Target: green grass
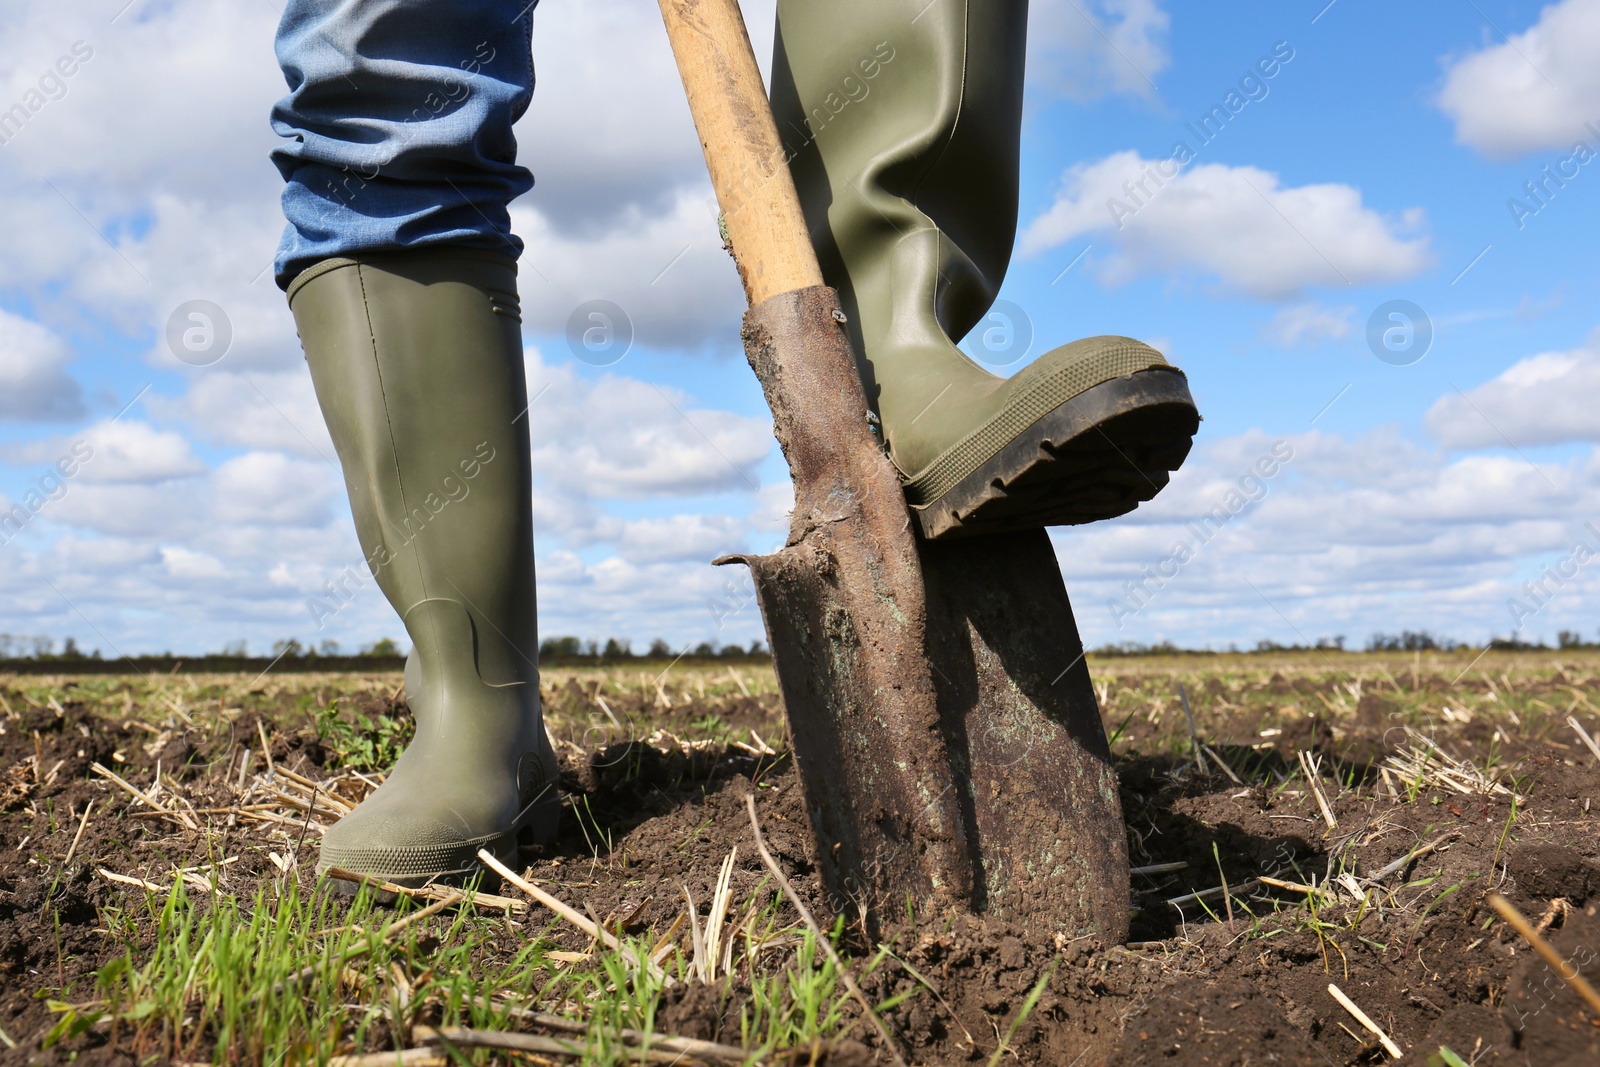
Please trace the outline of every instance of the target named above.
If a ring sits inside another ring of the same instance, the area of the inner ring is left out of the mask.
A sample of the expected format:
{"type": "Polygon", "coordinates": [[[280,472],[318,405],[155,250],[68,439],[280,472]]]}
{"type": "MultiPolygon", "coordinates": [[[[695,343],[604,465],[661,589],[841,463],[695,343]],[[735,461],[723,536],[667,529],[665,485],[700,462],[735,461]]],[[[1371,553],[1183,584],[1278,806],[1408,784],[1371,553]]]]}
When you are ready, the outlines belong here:
{"type": "MultiPolygon", "coordinates": [[[[526,1004],[587,1020],[588,1032],[571,1038],[585,1049],[584,1064],[636,1063],[639,1049],[617,1037],[624,1029],[655,1033],[666,980],[631,968],[622,954],[595,946],[587,962],[575,964],[550,957],[554,944],[536,928],[517,934],[518,948],[506,949],[506,916],[467,904],[406,925],[420,907],[403,898],[393,911],[376,907],[365,889],[352,900],[321,892],[306,895],[295,881],[265,883],[248,903],[228,894],[196,896],[180,878],[165,898],[151,893],[137,906],[102,911],[103,929],[121,950],[95,973],[92,987],[59,991],[49,1006],[59,1017],[45,1044],[50,1046],[95,1028],[136,1058],[156,1054],[189,1063],[319,1063],[349,1050],[404,1049],[416,1024],[516,1031],[515,1007],[526,1004]]],[[[748,993],[740,1012],[741,1041],[753,1057],[834,1037],[845,1029],[847,994],[834,965],[811,932],[777,928],[777,894],[764,895],[741,913],[759,942],[793,942],[781,951],[758,953],[755,962],[736,954],[734,973],[715,983],[724,1001],[737,986],[748,993]]],[[[690,962],[678,954],[670,971],[679,982],[692,981],[690,962]]],[[[877,1007],[883,1011],[921,991],[915,988],[877,1007]]],[[[870,974],[888,955],[881,950],[861,971],[870,974]]],[[[639,956],[653,947],[643,940],[627,944],[639,956]]]]}
{"type": "Polygon", "coordinates": [[[390,928],[418,909],[406,900],[394,911],[375,910],[365,889],[352,902],[326,893],[304,894],[295,881],[265,883],[247,903],[227,894],[197,900],[180,878],[163,901],[152,893],[140,907],[104,910],[105,929],[122,951],[97,971],[89,999],[53,1003],[60,1016],[51,1036],[58,1039],[99,1023],[114,1043],[138,1055],[158,1054],[186,1062],[208,1057],[216,1062],[320,1062],[344,1047],[396,1047],[424,1011],[431,1024],[504,1028],[510,1015],[495,999],[515,994],[543,999],[575,981],[547,960],[545,942],[536,939],[509,955],[490,946],[502,917],[477,911],[469,904],[393,933],[390,928]],[[352,1011],[347,1005],[352,998],[366,1000],[366,1007],[352,1011]]]}
{"type": "MultiPolygon", "coordinates": [[[[615,1038],[623,1029],[654,1033],[665,981],[629,967],[622,954],[596,949],[588,965],[575,967],[549,958],[550,943],[537,935],[509,954],[501,946],[504,917],[468,905],[392,934],[394,925],[419,909],[406,900],[394,911],[377,910],[364,890],[352,902],[323,893],[303,895],[296,883],[264,885],[248,905],[226,894],[213,901],[195,898],[180,881],[163,901],[152,894],[138,910],[105,912],[106,929],[123,950],[96,973],[90,997],[51,1002],[59,1017],[48,1044],[98,1025],[119,1046],[137,1055],[159,1054],[181,1061],[209,1058],[216,1062],[319,1062],[348,1048],[406,1048],[405,1037],[416,1024],[516,1030],[511,1007],[519,1003],[585,1005],[590,1029],[582,1041],[590,1064],[626,1063],[638,1050],[615,1038]],[[352,998],[365,1004],[352,1012],[352,998]]],[[[754,1055],[830,1037],[842,1028],[847,998],[834,966],[807,930],[788,960],[769,974],[752,973],[742,1019],[743,1039],[754,1055]]],[[[689,981],[687,966],[678,966],[676,979],[689,981]]]]}

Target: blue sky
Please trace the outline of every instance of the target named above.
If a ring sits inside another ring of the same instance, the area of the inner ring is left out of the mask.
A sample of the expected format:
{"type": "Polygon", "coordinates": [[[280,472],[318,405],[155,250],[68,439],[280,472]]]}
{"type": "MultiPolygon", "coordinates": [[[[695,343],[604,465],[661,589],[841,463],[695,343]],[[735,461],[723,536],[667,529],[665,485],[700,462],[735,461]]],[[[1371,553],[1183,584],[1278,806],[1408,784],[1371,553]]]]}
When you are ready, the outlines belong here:
{"type": "MultiPolygon", "coordinates": [[[[1157,0],[1033,3],[1018,252],[1001,298],[1029,321],[1036,354],[1084,335],[1122,332],[1154,343],[1187,371],[1205,420],[1192,457],[1162,496],[1128,517],[1053,535],[1086,641],[1224,646],[1425,628],[1468,641],[1578,629],[1593,640],[1600,534],[1600,355],[1592,246],[1600,203],[1600,163],[1573,156],[1578,140],[1600,153],[1600,1],[1386,5],[1358,1],[1176,5],[1157,0]],[[1373,353],[1368,321],[1397,300],[1433,335],[1425,355],[1373,353]],[[1123,189],[1182,141],[1194,150],[1153,195],[1135,202],[1123,189]],[[1237,113],[1203,146],[1190,126],[1233,93],[1237,113]]],[[[266,112],[283,87],[271,54],[271,5],[212,6],[193,0],[96,0],[70,8],[24,0],[0,11],[0,108],[43,101],[0,147],[7,222],[0,237],[0,496],[27,511],[26,528],[0,546],[0,632],[68,637],[107,654],[335,640],[347,650],[402,631],[372,585],[320,626],[307,603],[360,555],[282,297],[263,274],[280,226],[266,112]],[[195,299],[220,306],[233,336],[225,356],[204,367],[178,361],[164,339],[174,310],[195,299]],[[95,457],[57,486],[47,470],[82,441],[95,457]]],[[[543,0],[534,35],[540,86],[518,138],[539,185],[513,209],[528,249],[522,274],[533,412],[541,617],[545,634],[749,642],[762,632],[742,574],[706,562],[722,552],[772,548],[785,530],[787,480],[756,385],[737,350],[738,283],[718,243],[700,154],[653,9],[616,0],[543,0]],[[621,305],[636,335],[626,356],[606,368],[576,360],[564,336],[572,312],[594,298],[621,305]]],[[[745,5],[759,56],[770,52],[771,3],[745,5]]]]}
{"type": "MultiPolygon", "coordinates": [[[[1120,98],[1084,105],[1057,99],[1035,109],[1029,127],[1023,218],[1040,215],[1052,202],[1063,168],[1130,149],[1149,159],[1166,156],[1177,138],[1199,143],[1187,128],[1278,42],[1288,42],[1295,55],[1268,84],[1267,98],[1249,104],[1198,156],[1195,162],[1268,170],[1288,187],[1337,182],[1359,190],[1363,206],[1391,218],[1419,209],[1424,217],[1414,232],[1427,238],[1429,268],[1380,284],[1354,284],[1307,285],[1291,300],[1260,300],[1218,287],[1215,274],[1163,272],[1111,289],[1079,276],[1065,293],[1052,293],[1047,281],[1093,237],[1021,262],[1007,291],[1058,336],[1127,330],[1132,322],[1148,336],[1170,337],[1205,401],[1205,413],[1224,433],[1274,414],[1284,430],[1301,408],[1307,421],[1348,381],[1357,388],[1318,425],[1352,433],[1390,422],[1410,423],[1451,384],[1477,385],[1525,354],[1581,344],[1595,324],[1586,313],[1597,278],[1583,267],[1582,236],[1595,223],[1600,197],[1587,191],[1588,167],[1519,231],[1505,202],[1565,150],[1536,151],[1495,159],[1458,142],[1451,118],[1435,102],[1451,59],[1494,46],[1496,33],[1471,4],[1377,5],[1340,1],[1310,24],[1320,5],[1253,4],[1172,17],[1169,67],[1158,76],[1159,98],[1120,98]],[[1427,309],[1439,333],[1429,358],[1399,374],[1372,358],[1360,336],[1310,352],[1288,352],[1262,335],[1275,313],[1304,300],[1356,307],[1360,318],[1391,297],[1410,299],[1427,309]],[[1450,283],[1488,245],[1491,249],[1458,283],[1450,283]]],[[[1492,13],[1496,26],[1524,28],[1539,17],[1536,5],[1506,5],[1492,13]]]]}

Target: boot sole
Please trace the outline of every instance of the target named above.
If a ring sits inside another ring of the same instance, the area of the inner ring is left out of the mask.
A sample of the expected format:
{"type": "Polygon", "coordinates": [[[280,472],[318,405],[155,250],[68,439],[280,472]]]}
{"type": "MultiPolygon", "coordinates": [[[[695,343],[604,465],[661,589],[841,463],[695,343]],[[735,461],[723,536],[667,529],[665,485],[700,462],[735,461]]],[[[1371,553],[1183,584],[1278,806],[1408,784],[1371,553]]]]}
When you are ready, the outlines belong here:
{"type": "MultiPolygon", "coordinates": [[[[486,849],[506,866],[515,869],[518,860],[519,836],[526,827],[543,825],[549,829],[536,837],[536,843],[542,844],[554,839],[558,830],[560,811],[559,796],[530,807],[522,819],[507,832],[461,845],[453,851],[446,865],[431,871],[385,872],[382,857],[363,865],[372,869],[365,871],[355,871],[371,881],[387,883],[409,889],[420,889],[432,885],[459,886],[486,870],[492,879],[499,879],[477,856],[478,849],[486,849]]],[[[340,878],[328,880],[339,895],[352,898],[363,884],[340,878]]],[[[392,904],[399,895],[391,891],[374,889],[376,903],[392,904]]],[[[397,848],[393,853],[397,859],[405,854],[397,848]]],[[[409,867],[414,865],[396,863],[397,867],[409,867]]],[[[325,875],[325,868],[318,871],[319,878],[325,875]]]]}
{"type": "Polygon", "coordinates": [[[1188,454],[1200,419],[1183,373],[1163,368],[1142,370],[1092,386],[1039,419],[936,500],[910,508],[922,537],[933,540],[1093,522],[1126,514],[1162,490],[1188,454]]]}

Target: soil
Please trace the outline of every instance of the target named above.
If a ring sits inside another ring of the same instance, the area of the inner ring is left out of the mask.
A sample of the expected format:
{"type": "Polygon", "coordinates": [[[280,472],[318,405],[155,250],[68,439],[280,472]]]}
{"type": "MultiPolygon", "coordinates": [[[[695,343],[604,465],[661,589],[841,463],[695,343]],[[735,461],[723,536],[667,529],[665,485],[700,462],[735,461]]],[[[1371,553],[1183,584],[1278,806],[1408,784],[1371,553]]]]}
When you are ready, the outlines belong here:
{"type": "MultiPolygon", "coordinates": [[[[1301,749],[1324,756],[1330,827],[1310,791],[1242,785],[1127,734],[1118,745],[1122,796],[1135,866],[1186,862],[1182,870],[1135,876],[1133,939],[1126,945],[1054,940],[968,915],[941,916],[883,936],[897,958],[867,972],[859,916],[845,915],[845,937],[862,990],[875,1002],[916,989],[884,1018],[908,1063],[988,1063],[1001,1041],[1011,1062],[1068,1065],[1351,1065],[1389,1062],[1381,1044],[1328,993],[1333,982],[1406,1052],[1401,1065],[1439,1064],[1442,1045],[1470,1064],[1564,1067],[1600,1064],[1600,1019],[1487,905],[1496,890],[1542,928],[1565,960],[1600,985],[1600,837],[1590,801],[1600,796],[1600,766],[1580,745],[1495,738],[1520,800],[1506,793],[1462,792],[1423,781],[1409,800],[1391,795],[1377,767],[1401,742],[1381,702],[1363,697],[1355,714],[1339,721],[1243,715],[1210,726],[1218,756],[1247,781],[1294,769],[1301,749]],[[1252,882],[1259,877],[1322,885],[1344,868],[1368,877],[1408,855],[1362,902],[1336,882],[1314,916],[1301,892],[1252,882]],[[1176,906],[1166,901],[1227,883],[1228,891],[1176,906]],[[1264,729],[1282,730],[1270,743],[1246,744],[1264,729]],[[1016,1021],[1042,980],[1035,1008],[1016,1021]]],[[[43,1052],[38,1045],[54,1021],[39,991],[88,988],[108,946],[96,931],[102,908],[126,905],[129,892],[96,869],[153,877],[204,857],[216,844],[152,818],[90,771],[96,761],[143,788],[161,765],[195,807],[231,804],[239,750],[257,735],[253,714],[175,732],[99,717],[71,699],[41,709],[0,686],[13,712],[0,735],[0,1027],[18,1046],[0,1050],[0,1063],[129,1063],[93,1032],[43,1052]],[[73,840],[88,804],[95,813],[73,840]]],[[[770,877],[754,848],[743,797],[755,789],[767,846],[818,918],[830,915],[809,852],[811,840],[798,780],[787,756],[733,743],[683,745],[659,737],[589,747],[562,745],[563,781],[573,807],[555,844],[523,853],[535,877],[602,919],[632,912],[629,929],[665,929],[682,910],[685,890],[703,913],[729,851],[735,850],[734,899],[743,899],[770,877]]],[[[738,979],[722,988],[688,984],[669,990],[657,1016],[664,1033],[735,1043],[748,990],[738,979]]],[[[793,1052],[782,1062],[847,1066],[890,1061],[877,1035],[851,1003],[841,1041],[793,1052]]],[[[242,847],[257,829],[220,827],[234,893],[278,873],[262,847],[242,847]]],[[[315,778],[324,754],[303,728],[267,722],[276,759],[315,778]]],[[[775,711],[770,697],[679,709],[770,732],[775,711]]],[[[1490,740],[1470,722],[1440,743],[1464,755],[1490,740]]],[[[315,863],[315,834],[298,843],[302,872],[315,863]]]]}

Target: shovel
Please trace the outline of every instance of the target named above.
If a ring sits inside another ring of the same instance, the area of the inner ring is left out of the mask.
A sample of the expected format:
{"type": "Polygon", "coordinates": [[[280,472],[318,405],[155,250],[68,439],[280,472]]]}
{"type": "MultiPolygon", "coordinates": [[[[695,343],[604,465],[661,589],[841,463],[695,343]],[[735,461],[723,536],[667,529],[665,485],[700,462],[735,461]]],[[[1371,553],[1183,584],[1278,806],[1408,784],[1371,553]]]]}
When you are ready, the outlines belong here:
{"type": "Polygon", "coordinates": [[[1128,856],[1116,778],[1075,622],[1049,539],[1043,529],[934,543],[918,539],[897,476],[869,422],[868,406],[837,294],[824,284],[737,0],[659,0],[748,303],[741,333],[749,363],[760,380],[794,484],[795,502],[786,545],[769,555],[722,557],[750,567],[773,655],[828,901],[835,913],[859,915],[869,932],[907,913],[931,917],[955,908],[1070,937],[1126,938],[1129,912],[1128,856]]]}

